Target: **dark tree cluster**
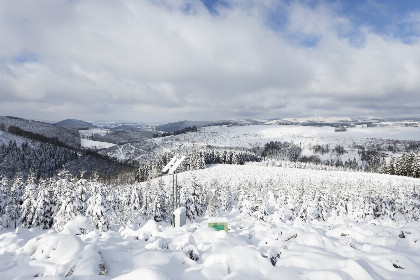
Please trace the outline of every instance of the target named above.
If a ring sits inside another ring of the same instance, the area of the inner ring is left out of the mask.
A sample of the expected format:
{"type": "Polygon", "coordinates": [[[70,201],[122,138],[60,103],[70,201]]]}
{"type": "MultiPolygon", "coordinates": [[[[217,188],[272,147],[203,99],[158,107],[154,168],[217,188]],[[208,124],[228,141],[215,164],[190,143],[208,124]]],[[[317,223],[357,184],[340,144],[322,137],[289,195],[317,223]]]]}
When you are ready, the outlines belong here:
{"type": "Polygon", "coordinates": [[[420,178],[420,155],[413,153],[404,153],[401,157],[392,158],[388,164],[384,164],[381,170],[382,173],[394,175],[405,176],[417,178],[420,178]]]}
{"type": "Polygon", "coordinates": [[[14,177],[16,173],[21,173],[26,176],[30,170],[33,170],[35,177],[51,177],[69,161],[77,159],[77,154],[75,151],[57,146],[43,143],[32,144],[25,142],[20,145],[18,145],[14,140],[7,145],[4,144],[0,146],[0,172],[10,178],[14,177]]]}
{"type": "Polygon", "coordinates": [[[254,153],[249,151],[233,150],[214,149],[210,149],[202,152],[204,156],[204,160],[206,164],[231,164],[242,165],[248,162],[256,162],[261,161],[261,158],[254,153]]]}
{"type": "Polygon", "coordinates": [[[112,143],[119,145],[129,143],[138,142],[145,139],[149,139],[153,137],[154,132],[149,129],[137,128],[134,129],[126,130],[121,130],[113,131],[109,133],[105,134],[95,134],[88,136],[83,136],[87,138],[87,139],[96,141],[112,143]]]}
{"type": "Polygon", "coordinates": [[[135,177],[135,172],[136,168],[130,165],[118,162],[118,161],[90,150],[86,150],[81,152],[81,154],[78,158],[71,161],[66,164],[66,167],[72,175],[76,175],[84,172],[87,177],[92,176],[96,173],[102,180],[123,181],[127,183],[133,181],[135,177]]]}
{"type": "Polygon", "coordinates": [[[334,147],[333,152],[336,153],[336,154],[341,156],[342,155],[346,152],[343,146],[339,145],[338,145],[334,147]]]}
{"type": "Polygon", "coordinates": [[[409,141],[407,145],[405,147],[405,151],[408,152],[419,152],[420,150],[420,141],[409,141]]]}
{"type": "Polygon", "coordinates": [[[42,122],[29,120],[13,117],[0,117],[0,129],[17,135],[43,142],[61,146],[67,146],[78,149],[81,147],[81,143],[79,133],[77,130],[69,129],[42,122]]]}
{"type": "Polygon", "coordinates": [[[164,137],[174,135],[184,134],[190,132],[197,132],[198,130],[196,126],[191,126],[193,127],[187,127],[183,129],[174,131],[174,132],[155,133],[153,134],[153,138],[164,137]]]}
{"type": "Polygon", "coordinates": [[[301,153],[301,148],[298,146],[292,143],[286,142],[272,141],[266,144],[265,145],[262,154],[263,157],[266,158],[282,160],[287,160],[295,162],[297,161],[301,153]]]}
{"type": "Polygon", "coordinates": [[[19,136],[32,140],[41,142],[54,145],[60,147],[72,149],[73,148],[64,143],[60,141],[59,141],[57,137],[54,137],[50,138],[43,135],[23,130],[19,127],[15,126],[9,126],[7,132],[19,136]]]}
{"type": "Polygon", "coordinates": [[[381,154],[379,150],[374,148],[370,149],[368,149],[362,148],[359,152],[360,158],[362,162],[363,168],[366,171],[372,172],[370,171],[376,172],[384,163],[385,162],[384,155],[381,154]]]}
{"type": "Polygon", "coordinates": [[[323,160],[317,155],[306,156],[304,155],[305,156],[300,156],[298,162],[304,163],[308,163],[318,165],[322,165],[336,167],[343,168],[343,170],[349,170],[358,171],[362,170],[362,166],[360,166],[358,162],[355,158],[351,159],[348,159],[344,161],[339,158],[335,159],[331,159],[323,160]]]}
{"type": "Polygon", "coordinates": [[[131,178],[135,177],[134,167],[113,160],[108,157],[89,150],[77,150],[46,143],[34,141],[26,141],[18,144],[15,140],[8,143],[0,145],[0,173],[9,178],[13,178],[17,173],[21,173],[25,178],[32,169],[35,178],[49,178],[61,170],[65,165],[71,174],[76,175],[84,172],[88,177],[96,173],[103,179],[115,179],[120,177],[120,173],[128,174],[127,172],[131,173],[131,178]]]}
{"type": "Polygon", "coordinates": [[[314,145],[312,148],[312,149],[314,153],[318,153],[323,155],[329,153],[330,151],[329,145],[328,144],[324,145],[321,145],[317,144],[319,145],[314,145]]]}

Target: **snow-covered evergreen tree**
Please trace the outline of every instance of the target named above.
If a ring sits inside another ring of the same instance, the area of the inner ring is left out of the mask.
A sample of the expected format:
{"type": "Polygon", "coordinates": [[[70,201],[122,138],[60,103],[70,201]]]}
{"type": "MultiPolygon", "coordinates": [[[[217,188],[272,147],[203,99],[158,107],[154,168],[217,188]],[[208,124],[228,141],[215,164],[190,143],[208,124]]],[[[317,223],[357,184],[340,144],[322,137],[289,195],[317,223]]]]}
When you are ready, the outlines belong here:
{"type": "Polygon", "coordinates": [[[54,228],[59,231],[62,230],[63,226],[69,221],[73,219],[78,215],[82,215],[82,213],[78,210],[82,209],[82,202],[79,200],[80,196],[78,196],[75,184],[75,180],[71,174],[67,170],[63,170],[59,175],[59,180],[55,184],[55,188],[60,189],[61,196],[58,210],[54,218],[54,228]]]}
{"type": "Polygon", "coordinates": [[[75,188],[75,199],[77,203],[77,210],[81,215],[85,215],[87,207],[87,201],[89,197],[88,186],[88,181],[85,179],[81,179],[77,181],[75,188]]]}
{"type": "Polygon", "coordinates": [[[168,198],[170,198],[165,196],[165,192],[164,185],[162,180],[159,180],[156,185],[151,184],[155,189],[153,196],[152,209],[152,213],[154,220],[158,222],[164,220],[165,220],[170,217],[170,206],[171,204],[168,198]]]}
{"type": "Polygon", "coordinates": [[[36,191],[37,185],[35,184],[35,180],[34,173],[30,172],[27,179],[24,193],[22,199],[23,200],[22,204],[20,208],[21,215],[20,219],[20,223],[23,227],[28,228],[32,226],[35,213],[36,210],[37,190],[36,191]]]}
{"type": "Polygon", "coordinates": [[[22,174],[18,173],[15,177],[12,186],[10,196],[11,194],[11,204],[9,205],[9,209],[14,225],[15,229],[17,226],[18,222],[20,218],[20,213],[19,208],[22,202],[22,198],[24,187],[23,179],[22,174]]]}
{"type": "Polygon", "coordinates": [[[131,191],[129,195],[128,205],[127,205],[131,211],[138,211],[140,210],[142,206],[141,197],[141,190],[138,185],[134,185],[130,187],[131,191]]]}
{"type": "Polygon", "coordinates": [[[186,214],[188,219],[193,220],[197,217],[202,215],[205,211],[205,205],[202,187],[198,182],[196,177],[193,175],[189,184],[180,190],[182,191],[181,205],[184,205],[186,208],[186,214]]]}
{"type": "Polygon", "coordinates": [[[11,187],[9,185],[9,181],[7,177],[5,176],[1,178],[0,183],[0,215],[4,214],[5,212],[5,208],[6,206],[11,204],[11,200],[10,191],[11,187]]]}
{"type": "Polygon", "coordinates": [[[210,184],[210,186],[208,196],[207,215],[210,216],[217,216],[221,210],[221,197],[220,184],[221,183],[216,180],[212,180],[210,184]]]}
{"type": "Polygon", "coordinates": [[[87,203],[88,205],[86,212],[86,216],[91,220],[93,226],[97,229],[101,231],[109,231],[110,227],[107,210],[109,209],[106,202],[102,184],[96,181],[93,181],[91,186],[92,194],[87,203]]]}
{"type": "Polygon", "coordinates": [[[152,186],[150,180],[143,185],[142,198],[142,207],[139,212],[147,218],[150,218],[152,214],[152,195],[153,197],[152,190],[152,186]]]}
{"type": "Polygon", "coordinates": [[[2,216],[2,228],[12,228],[14,226],[12,222],[12,214],[10,212],[9,205],[6,205],[4,210],[4,214],[2,216]]]}
{"type": "Polygon", "coordinates": [[[54,203],[54,199],[53,195],[54,193],[48,184],[45,180],[41,179],[38,185],[38,195],[37,199],[35,203],[35,211],[32,223],[32,227],[39,227],[43,229],[49,229],[53,226],[55,211],[56,213],[56,204],[54,203]]]}

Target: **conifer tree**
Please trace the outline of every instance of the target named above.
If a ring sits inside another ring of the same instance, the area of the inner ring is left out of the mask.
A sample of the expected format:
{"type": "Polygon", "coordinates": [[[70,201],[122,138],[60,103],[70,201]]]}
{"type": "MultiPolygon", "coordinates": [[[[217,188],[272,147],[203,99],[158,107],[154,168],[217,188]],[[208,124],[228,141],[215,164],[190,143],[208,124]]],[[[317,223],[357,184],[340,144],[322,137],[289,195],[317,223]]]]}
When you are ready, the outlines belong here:
{"type": "Polygon", "coordinates": [[[35,214],[36,208],[36,198],[37,200],[36,193],[35,195],[37,185],[35,184],[35,180],[34,173],[30,172],[27,179],[24,193],[22,199],[23,200],[22,204],[20,208],[21,215],[20,219],[20,223],[23,227],[28,228],[32,227],[33,219],[35,214]]]}
{"type": "Polygon", "coordinates": [[[152,189],[151,183],[152,182],[148,181],[143,185],[142,192],[142,206],[139,212],[147,218],[150,218],[152,214],[152,200],[151,187],[152,189]]]}
{"type": "Polygon", "coordinates": [[[153,196],[152,209],[152,213],[154,220],[158,222],[166,219],[169,217],[170,207],[169,209],[171,203],[168,201],[170,200],[165,197],[165,191],[163,188],[163,181],[159,181],[157,187],[152,184],[152,185],[155,189],[153,196]]]}
{"type": "Polygon", "coordinates": [[[61,231],[65,224],[69,221],[73,219],[78,215],[82,215],[79,211],[81,204],[76,193],[75,186],[75,181],[73,177],[67,170],[63,170],[59,175],[59,180],[55,184],[56,188],[60,189],[61,194],[60,201],[60,205],[56,214],[54,218],[54,228],[59,231],[61,231]]]}
{"type": "Polygon", "coordinates": [[[88,206],[86,211],[86,215],[90,220],[95,228],[101,231],[109,231],[110,227],[107,210],[108,210],[107,204],[105,199],[105,195],[103,191],[103,186],[98,182],[94,181],[91,186],[92,192],[92,196],[88,200],[88,206]]]}
{"type": "Polygon", "coordinates": [[[217,216],[221,209],[221,203],[220,201],[221,197],[220,186],[218,181],[214,180],[210,183],[210,187],[208,195],[207,215],[212,216],[217,216]]]}
{"type": "Polygon", "coordinates": [[[4,214],[5,210],[5,207],[11,203],[10,190],[9,181],[6,176],[5,176],[1,178],[0,183],[0,215],[4,214]]]}
{"type": "Polygon", "coordinates": [[[24,187],[22,174],[18,172],[15,176],[11,190],[11,203],[9,209],[14,225],[15,229],[17,227],[17,223],[20,217],[20,215],[19,208],[22,202],[22,196],[24,187]]]}
{"type": "Polygon", "coordinates": [[[49,229],[53,226],[55,211],[56,211],[55,206],[53,195],[53,191],[44,179],[40,179],[38,187],[38,195],[37,199],[35,203],[35,212],[32,223],[32,227],[39,227],[43,229],[49,229]]]}
{"type": "Polygon", "coordinates": [[[12,219],[12,215],[9,208],[9,205],[6,205],[4,210],[4,214],[2,216],[2,228],[12,228],[13,226],[12,219]]]}
{"type": "Polygon", "coordinates": [[[88,186],[88,181],[85,179],[81,179],[77,181],[75,188],[75,203],[77,203],[76,208],[77,206],[77,212],[81,214],[81,215],[85,215],[87,207],[87,201],[89,197],[88,186]]]}

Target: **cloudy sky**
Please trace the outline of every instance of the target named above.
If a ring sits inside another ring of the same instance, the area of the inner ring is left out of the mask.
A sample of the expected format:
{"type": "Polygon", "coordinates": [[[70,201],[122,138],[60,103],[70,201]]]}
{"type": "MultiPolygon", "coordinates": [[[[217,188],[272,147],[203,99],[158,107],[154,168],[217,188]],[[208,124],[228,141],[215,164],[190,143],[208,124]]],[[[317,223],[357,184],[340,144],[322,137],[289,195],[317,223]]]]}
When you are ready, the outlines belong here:
{"type": "Polygon", "coordinates": [[[322,1],[264,0],[119,0],[0,0],[0,114],[47,120],[74,118],[89,120],[121,120],[146,121],[209,120],[251,118],[272,118],[322,116],[341,116],[420,117],[420,0],[326,0],[322,1]]]}

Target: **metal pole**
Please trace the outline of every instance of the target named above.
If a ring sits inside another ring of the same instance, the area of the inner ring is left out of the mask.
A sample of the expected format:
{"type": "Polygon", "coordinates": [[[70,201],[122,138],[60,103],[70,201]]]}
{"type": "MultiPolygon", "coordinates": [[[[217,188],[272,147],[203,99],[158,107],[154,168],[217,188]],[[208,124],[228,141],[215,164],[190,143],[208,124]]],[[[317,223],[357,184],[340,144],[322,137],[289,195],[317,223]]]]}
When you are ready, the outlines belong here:
{"type": "Polygon", "coordinates": [[[173,213],[175,210],[175,181],[174,176],[176,175],[172,174],[173,176],[173,206],[172,219],[172,223],[174,227],[175,225],[174,215],[173,213]]]}
{"type": "Polygon", "coordinates": [[[175,183],[176,199],[176,208],[180,207],[179,206],[179,203],[178,190],[177,178],[177,174],[175,174],[175,179],[176,183],[175,183]]]}

